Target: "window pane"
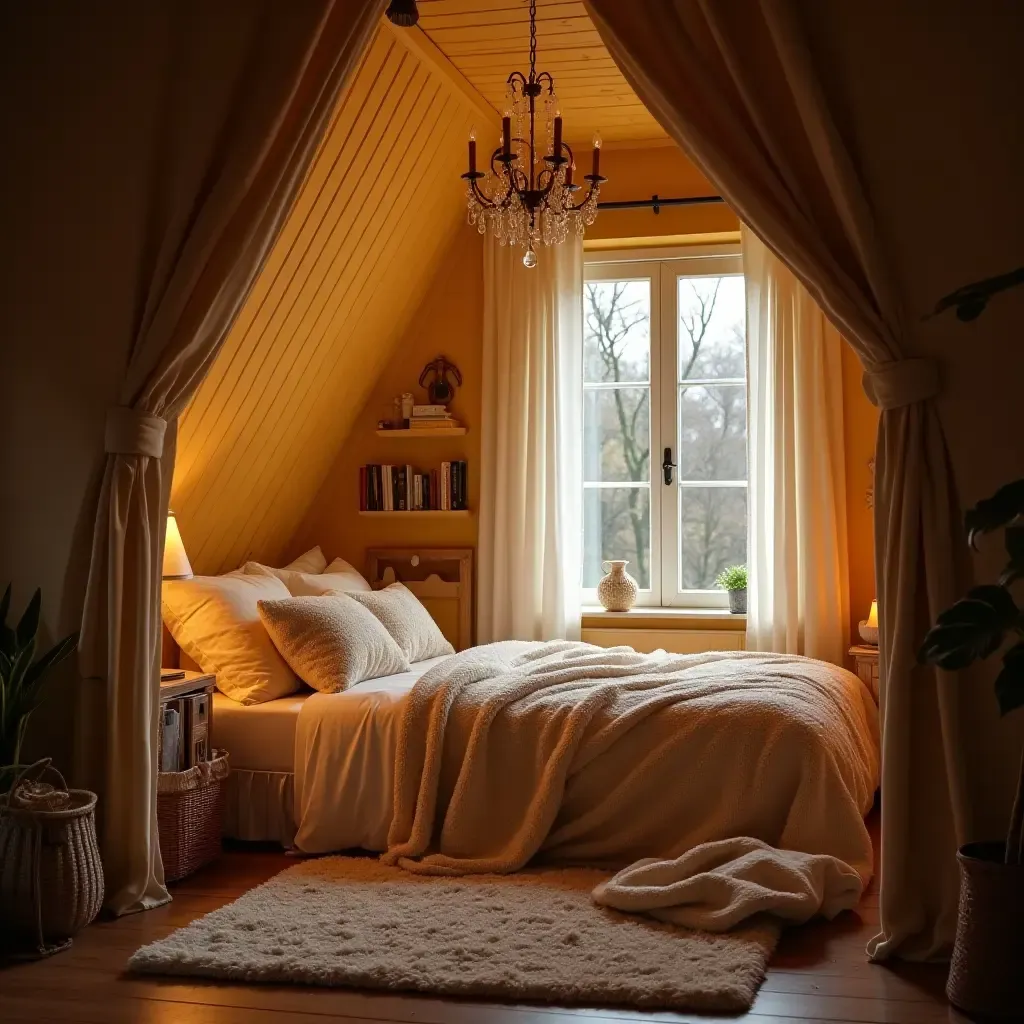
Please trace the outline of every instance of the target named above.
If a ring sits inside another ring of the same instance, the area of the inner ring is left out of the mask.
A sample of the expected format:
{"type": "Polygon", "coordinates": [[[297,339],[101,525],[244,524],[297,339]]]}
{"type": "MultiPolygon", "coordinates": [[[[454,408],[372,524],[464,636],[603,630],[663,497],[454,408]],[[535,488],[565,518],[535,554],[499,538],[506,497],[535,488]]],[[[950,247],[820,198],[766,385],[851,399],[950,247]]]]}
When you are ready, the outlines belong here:
{"type": "Polygon", "coordinates": [[[727,566],[745,563],[747,519],[746,489],[735,487],[684,487],[679,489],[680,511],[680,590],[712,590],[718,573],[727,566]]]}
{"type": "Polygon", "coordinates": [[[743,276],[719,277],[678,277],[678,340],[680,380],[734,378],[745,378],[745,304],[743,276]]]}
{"type": "Polygon", "coordinates": [[[679,404],[679,480],[745,480],[747,476],[746,453],[746,394],[744,385],[694,386],[680,387],[679,404]]]}
{"type": "Polygon", "coordinates": [[[634,480],[650,481],[650,411],[649,388],[626,387],[611,389],[585,389],[584,394],[584,437],[583,442],[584,480],[589,482],[634,480]]]}
{"type": "Polygon", "coordinates": [[[650,589],[651,535],[650,489],[646,487],[626,488],[585,488],[584,493],[584,540],[583,579],[584,587],[594,588],[604,574],[600,563],[606,559],[628,559],[627,570],[638,582],[642,589],[650,589]]]}
{"type": "Polygon", "coordinates": [[[603,281],[587,282],[584,287],[584,380],[588,382],[648,382],[650,371],[650,280],[635,281],[603,281]]]}

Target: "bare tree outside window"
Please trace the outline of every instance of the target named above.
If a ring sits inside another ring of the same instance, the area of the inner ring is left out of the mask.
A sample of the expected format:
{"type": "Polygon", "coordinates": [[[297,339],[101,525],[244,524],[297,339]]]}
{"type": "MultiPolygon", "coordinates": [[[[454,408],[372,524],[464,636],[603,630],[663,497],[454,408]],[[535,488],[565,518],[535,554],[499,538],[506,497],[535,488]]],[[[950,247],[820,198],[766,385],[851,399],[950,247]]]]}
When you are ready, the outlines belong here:
{"type": "Polygon", "coordinates": [[[585,331],[584,349],[584,482],[603,486],[585,487],[584,502],[585,539],[584,552],[584,586],[595,587],[602,574],[601,563],[606,558],[626,558],[631,562],[629,570],[644,590],[651,587],[651,543],[650,474],[651,433],[650,414],[650,284],[646,281],[587,282],[584,294],[585,331]]]}
{"type": "Polygon", "coordinates": [[[651,590],[654,581],[653,560],[661,558],[659,538],[652,537],[652,500],[664,501],[660,446],[671,446],[677,463],[676,493],[678,560],[673,587],[682,590],[710,590],[723,566],[746,560],[746,433],[744,300],[742,276],[668,277],[675,289],[676,320],[660,329],[675,332],[676,366],[663,354],[660,373],[677,375],[674,436],[661,438],[651,419],[651,388],[662,386],[651,380],[652,346],[668,353],[661,338],[652,338],[652,285],[658,274],[631,279],[586,281],[584,295],[584,587],[594,588],[602,576],[601,561],[612,558],[625,559],[642,589],[651,590]]]}

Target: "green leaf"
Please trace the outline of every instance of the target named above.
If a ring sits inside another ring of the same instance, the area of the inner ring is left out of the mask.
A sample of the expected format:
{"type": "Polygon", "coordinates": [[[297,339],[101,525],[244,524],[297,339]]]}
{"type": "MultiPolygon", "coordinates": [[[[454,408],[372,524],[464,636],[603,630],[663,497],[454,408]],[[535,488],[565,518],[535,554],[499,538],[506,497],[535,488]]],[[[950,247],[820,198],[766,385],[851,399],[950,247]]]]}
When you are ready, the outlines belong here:
{"type": "Polygon", "coordinates": [[[26,684],[31,684],[36,682],[49,670],[61,662],[75,650],[78,640],[77,632],[66,637],[52,648],[30,667],[26,675],[26,684]]]}
{"type": "Polygon", "coordinates": [[[19,647],[25,647],[34,643],[38,629],[41,605],[41,591],[37,588],[30,601],[18,624],[16,637],[19,647]]]}
{"type": "Polygon", "coordinates": [[[961,669],[979,659],[987,658],[1001,646],[1005,633],[1016,625],[1020,613],[1010,593],[1000,585],[985,585],[971,589],[967,596],[939,615],[935,624],[926,636],[918,655],[920,662],[935,664],[946,670],[961,669]]]}
{"type": "Polygon", "coordinates": [[[995,682],[995,690],[1002,716],[1024,705],[1024,641],[1013,646],[1004,656],[1002,669],[995,682]]]}
{"type": "Polygon", "coordinates": [[[1018,515],[1024,515],[1024,480],[1018,480],[1003,486],[990,498],[982,500],[965,514],[965,526],[967,530],[969,543],[974,547],[979,536],[1004,526],[1013,521],[1018,515]]]}
{"type": "Polygon", "coordinates": [[[1004,535],[1005,544],[1009,557],[1009,562],[999,578],[1000,585],[1007,587],[1020,578],[1024,578],[1024,526],[1012,525],[1006,528],[1004,535]]]}

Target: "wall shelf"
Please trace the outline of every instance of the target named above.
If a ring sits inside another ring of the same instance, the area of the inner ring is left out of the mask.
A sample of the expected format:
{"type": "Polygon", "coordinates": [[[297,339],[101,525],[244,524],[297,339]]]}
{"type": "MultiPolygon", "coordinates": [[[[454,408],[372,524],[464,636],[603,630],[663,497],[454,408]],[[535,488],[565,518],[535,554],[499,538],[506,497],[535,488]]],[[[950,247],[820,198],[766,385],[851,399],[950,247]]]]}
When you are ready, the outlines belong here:
{"type": "Polygon", "coordinates": [[[471,514],[470,510],[464,509],[457,510],[414,510],[382,511],[360,510],[358,515],[367,517],[398,518],[404,519],[413,518],[435,519],[440,518],[468,518],[471,514]]]}
{"type": "Polygon", "coordinates": [[[401,438],[436,438],[462,436],[468,432],[466,427],[452,427],[450,428],[419,428],[397,429],[377,429],[376,433],[378,437],[394,439],[401,438]]]}

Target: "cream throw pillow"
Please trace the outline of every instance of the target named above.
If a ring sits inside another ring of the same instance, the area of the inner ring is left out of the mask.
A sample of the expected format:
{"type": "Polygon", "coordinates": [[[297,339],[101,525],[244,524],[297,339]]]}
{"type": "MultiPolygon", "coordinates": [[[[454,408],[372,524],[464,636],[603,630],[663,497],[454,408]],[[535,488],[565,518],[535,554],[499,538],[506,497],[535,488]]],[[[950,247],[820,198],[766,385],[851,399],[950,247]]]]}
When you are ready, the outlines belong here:
{"type": "Polygon", "coordinates": [[[253,575],[234,572],[225,575],[164,582],[162,590],[162,608],[164,621],[178,645],[206,672],[215,673],[217,687],[229,697],[243,704],[257,704],[288,695],[299,689],[299,681],[273,645],[260,619],[258,603],[261,599],[289,598],[289,593],[284,583],[270,574],[253,575]]]}
{"type": "Polygon", "coordinates": [[[361,681],[406,671],[410,666],[401,649],[375,616],[345,593],[315,597],[297,597],[280,600],[260,600],[259,613],[267,632],[282,655],[297,675],[312,688],[325,693],[340,692],[361,681]]]}
{"type": "Polygon", "coordinates": [[[431,658],[455,653],[453,647],[444,636],[426,609],[414,594],[400,582],[396,582],[379,591],[367,593],[352,593],[352,598],[370,610],[380,621],[402,650],[410,662],[416,662],[431,658]]]}

